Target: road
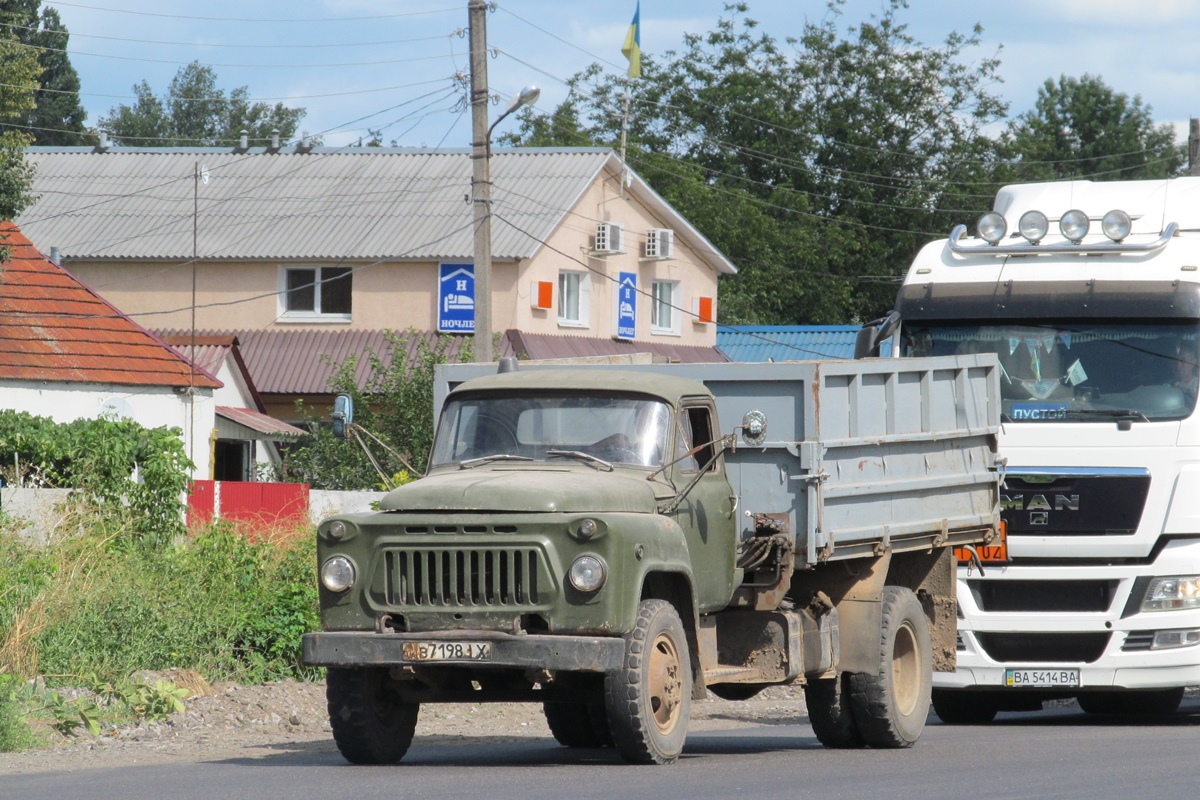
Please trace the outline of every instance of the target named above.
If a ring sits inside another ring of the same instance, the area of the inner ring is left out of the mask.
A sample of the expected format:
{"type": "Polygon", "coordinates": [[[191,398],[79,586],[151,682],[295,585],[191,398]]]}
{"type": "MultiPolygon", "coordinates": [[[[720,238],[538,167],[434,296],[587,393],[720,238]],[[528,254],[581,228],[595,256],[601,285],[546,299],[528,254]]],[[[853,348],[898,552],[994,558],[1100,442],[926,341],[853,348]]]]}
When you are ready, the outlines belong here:
{"type": "Polygon", "coordinates": [[[607,750],[566,750],[549,740],[493,738],[480,745],[415,743],[402,766],[369,768],[349,766],[324,742],[273,755],[207,762],[4,776],[0,784],[0,798],[73,798],[139,800],[154,798],[252,798],[256,800],[334,797],[368,800],[375,798],[519,798],[523,800],[578,798],[656,798],[805,798],[869,800],[873,798],[1068,799],[1177,797],[1194,794],[1196,753],[1200,750],[1200,704],[1192,702],[1177,716],[1165,722],[1085,716],[1073,705],[1031,714],[1004,714],[986,727],[951,727],[932,720],[915,748],[899,751],[831,751],[820,746],[806,724],[764,725],[739,730],[693,732],[680,763],[667,767],[631,767],[607,750]]]}

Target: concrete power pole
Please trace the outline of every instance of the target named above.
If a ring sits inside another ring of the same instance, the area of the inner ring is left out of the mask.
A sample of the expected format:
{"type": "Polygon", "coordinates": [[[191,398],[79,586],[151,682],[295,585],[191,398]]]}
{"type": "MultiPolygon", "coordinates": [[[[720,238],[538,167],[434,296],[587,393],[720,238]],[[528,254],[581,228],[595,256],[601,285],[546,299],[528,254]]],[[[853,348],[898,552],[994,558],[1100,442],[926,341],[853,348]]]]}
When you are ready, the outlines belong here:
{"type": "Polygon", "coordinates": [[[1195,118],[1191,118],[1189,125],[1188,156],[1189,156],[1189,176],[1200,176],[1200,119],[1195,118]]]}
{"type": "Polygon", "coordinates": [[[488,113],[489,95],[487,73],[486,0],[469,0],[470,98],[472,113],[472,146],[473,150],[472,197],[474,216],[474,284],[475,288],[474,359],[479,362],[491,362],[493,357],[491,302],[491,227],[490,190],[490,143],[488,139],[488,113]]]}

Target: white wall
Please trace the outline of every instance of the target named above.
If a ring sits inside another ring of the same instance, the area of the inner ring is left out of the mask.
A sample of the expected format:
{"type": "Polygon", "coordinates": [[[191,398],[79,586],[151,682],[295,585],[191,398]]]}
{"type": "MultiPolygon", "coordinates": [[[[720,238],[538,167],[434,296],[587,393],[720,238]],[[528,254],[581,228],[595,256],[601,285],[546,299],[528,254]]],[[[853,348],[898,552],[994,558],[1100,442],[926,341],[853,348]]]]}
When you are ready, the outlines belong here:
{"type": "Polygon", "coordinates": [[[183,432],[185,451],[196,466],[191,478],[206,479],[210,476],[211,445],[210,436],[215,426],[213,389],[197,389],[194,397],[174,392],[170,387],[137,387],[83,383],[42,383],[34,386],[27,382],[0,381],[0,407],[50,418],[59,423],[65,423],[80,419],[95,419],[106,413],[122,418],[128,418],[146,427],[177,427],[183,432]]]}
{"type": "Polygon", "coordinates": [[[309,516],[313,524],[317,525],[324,519],[335,514],[372,512],[371,504],[383,498],[388,493],[372,491],[349,491],[311,490],[309,497],[309,516]]]}

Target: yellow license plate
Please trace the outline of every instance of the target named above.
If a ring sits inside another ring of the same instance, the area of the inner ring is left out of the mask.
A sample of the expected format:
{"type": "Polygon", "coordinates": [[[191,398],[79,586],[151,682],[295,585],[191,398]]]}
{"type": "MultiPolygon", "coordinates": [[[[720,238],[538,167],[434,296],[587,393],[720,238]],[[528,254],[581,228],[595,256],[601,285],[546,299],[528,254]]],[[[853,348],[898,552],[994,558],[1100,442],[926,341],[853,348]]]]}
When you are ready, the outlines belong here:
{"type": "Polygon", "coordinates": [[[406,661],[485,661],[491,659],[491,642],[421,642],[403,642],[402,655],[406,661]]]}

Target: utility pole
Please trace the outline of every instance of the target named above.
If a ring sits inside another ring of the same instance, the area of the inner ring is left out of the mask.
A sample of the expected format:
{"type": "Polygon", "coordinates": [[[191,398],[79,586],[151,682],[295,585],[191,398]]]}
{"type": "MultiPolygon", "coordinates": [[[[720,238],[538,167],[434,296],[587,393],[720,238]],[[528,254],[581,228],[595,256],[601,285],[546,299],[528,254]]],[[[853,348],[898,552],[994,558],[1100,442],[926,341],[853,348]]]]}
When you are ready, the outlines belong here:
{"type": "Polygon", "coordinates": [[[1189,156],[1189,176],[1200,176],[1200,119],[1195,118],[1191,118],[1189,125],[1188,154],[1189,156]]]}
{"type": "Polygon", "coordinates": [[[488,118],[489,95],[487,73],[486,0],[469,0],[470,98],[472,113],[472,199],[474,215],[474,360],[480,362],[492,362],[493,356],[491,301],[491,228],[490,187],[490,148],[488,118]]]}

